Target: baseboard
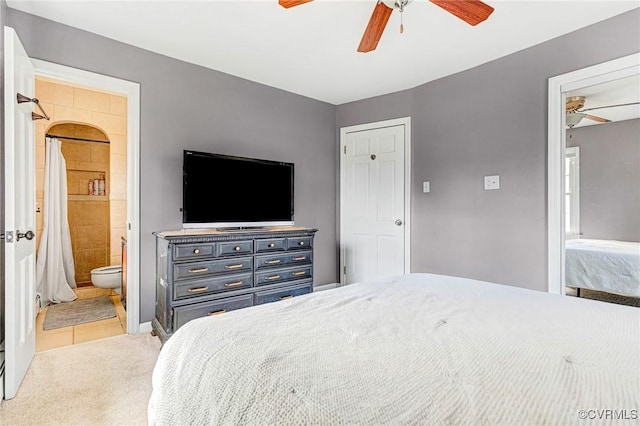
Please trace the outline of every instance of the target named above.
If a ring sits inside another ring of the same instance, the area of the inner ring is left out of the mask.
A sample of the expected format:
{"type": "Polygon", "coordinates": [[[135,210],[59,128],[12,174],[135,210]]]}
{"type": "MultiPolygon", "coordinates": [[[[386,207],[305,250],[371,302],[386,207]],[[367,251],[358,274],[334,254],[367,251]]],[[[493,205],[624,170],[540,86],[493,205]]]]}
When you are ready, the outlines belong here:
{"type": "Polygon", "coordinates": [[[315,286],[313,290],[315,291],[313,292],[323,291],[333,289],[338,287],[338,284],[336,283],[329,283],[331,284],[327,284],[319,286],[315,286]]]}
{"type": "Polygon", "coordinates": [[[152,328],[150,320],[149,322],[140,323],[139,328],[139,332],[142,333],[152,332],[152,328]]]}

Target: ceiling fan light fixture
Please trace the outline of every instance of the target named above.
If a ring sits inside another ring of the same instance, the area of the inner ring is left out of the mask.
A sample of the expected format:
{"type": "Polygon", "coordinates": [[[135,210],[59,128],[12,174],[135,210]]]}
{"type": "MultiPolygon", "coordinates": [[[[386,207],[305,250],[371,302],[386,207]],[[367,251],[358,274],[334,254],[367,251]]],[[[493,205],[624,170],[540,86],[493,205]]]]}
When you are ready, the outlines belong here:
{"type": "Polygon", "coordinates": [[[566,115],[566,124],[569,128],[573,128],[576,125],[585,117],[586,117],[586,114],[577,112],[567,112],[566,115]]]}
{"type": "Polygon", "coordinates": [[[384,5],[391,9],[397,9],[400,13],[400,21],[401,19],[400,27],[400,31],[401,35],[404,31],[403,20],[403,16],[404,8],[414,0],[381,0],[384,5]]]}
{"type": "Polygon", "coordinates": [[[400,11],[401,12],[403,12],[405,7],[413,1],[414,0],[382,0],[383,3],[388,7],[392,9],[396,9],[400,11]]]}

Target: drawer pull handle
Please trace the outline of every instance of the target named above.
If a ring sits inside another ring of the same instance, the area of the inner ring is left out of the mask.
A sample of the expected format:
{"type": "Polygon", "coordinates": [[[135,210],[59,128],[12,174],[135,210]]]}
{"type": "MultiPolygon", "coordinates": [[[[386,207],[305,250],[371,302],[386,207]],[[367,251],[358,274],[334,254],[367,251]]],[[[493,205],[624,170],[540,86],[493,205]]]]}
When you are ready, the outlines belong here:
{"type": "Polygon", "coordinates": [[[222,309],[220,310],[208,313],[207,315],[209,316],[213,316],[220,315],[226,313],[226,310],[224,309],[222,309]]]}
{"type": "Polygon", "coordinates": [[[300,246],[304,246],[305,245],[304,241],[301,241],[297,244],[300,246]]]}
{"type": "Polygon", "coordinates": [[[302,256],[300,257],[296,257],[291,260],[297,261],[301,261],[306,259],[306,256],[302,256]]]}
{"type": "Polygon", "coordinates": [[[193,269],[189,269],[188,272],[191,273],[197,273],[206,272],[208,271],[208,267],[204,267],[206,268],[193,269]]]}
{"type": "Polygon", "coordinates": [[[286,295],[288,296],[283,296],[278,299],[280,300],[284,300],[293,298],[293,295],[286,295]]]}
{"type": "Polygon", "coordinates": [[[292,275],[296,276],[305,275],[306,273],[306,271],[299,271],[297,272],[293,272],[292,275]]]}
{"type": "Polygon", "coordinates": [[[225,268],[228,269],[236,269],[241,268],[245,265],[241,264],[236,264],[232,265],[226,265],[225,268]]]}
{"type": "Polygon", "coordinates": [[[279,279],[282,277],[279,275],[273,275],[275,276],[270,276],[265,278],[265,280],[274,280],[279,279]]]}
{"type": "Polygon", "coordinates": [[[193,253],[195,254],[199,254],[200,252],[200,250],[196,248],[197,249],[194,249],[193,253]]]}
{"type": "Polygon", "coordinates": [[[240,251],[241,249],[241,247],[239,246],[235,246],[234,249],[236,251],[240,251]]]}
{"type": "Polygon", "coordinates": [[[265,264],[279,264],[280,262],[280,260],[278,259],[275,260],[265,261],[265,264]]]}
{"type": "Polygon", "coordinates": [[[225,287],[233,287],[238,286],[243,284],[243,281],[235,281],[237,282],[233,282],[224,284],[225,287]]]}
{"type": "Polygon", "coordinates": [[[267,246],[271,248],[275,247],[275,244],[274,243],[271,243],[267,246]]]}
{"type": "Polygon", "coordinates": [[[206,286],[202,287],[190,288],[189,287],[188,292],[194,293],[198,293],[200,292],[207,291],[208,290],[208,286],[206,286]]]}

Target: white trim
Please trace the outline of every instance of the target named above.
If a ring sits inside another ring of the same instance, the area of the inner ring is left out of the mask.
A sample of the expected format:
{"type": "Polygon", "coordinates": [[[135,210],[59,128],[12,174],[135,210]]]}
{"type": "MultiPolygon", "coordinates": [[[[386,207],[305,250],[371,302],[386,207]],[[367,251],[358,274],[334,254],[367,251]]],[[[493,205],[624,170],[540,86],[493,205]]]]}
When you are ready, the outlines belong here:
{"type": "Polygon", "coordinates": [[[564,250],[564,193],[563,189],[564,171],[564,163],[566,143],[565,106],[566,92],[634,75],[640,74],[640,52],[631,55],[550,78],[548,84],[548,187],[547,195],[548,203],[547,215],[548,221],[548,293],[565,295],[564,270],[565,255],[564,250]]]}
{"type": "Polygon", "coordinates": [[[152,331],[152,322],[150,321],[148,322],[140,323],[138,329],[137,333],[151,333],[152,331]]]}
{"type": "Polygon", "coordinates": [[[93,89],[103,90],[121,94],[127,97],[127,221],[129,225],[127,233],[127,333],[138,333],[141,326],[139,322],[140,312],[140,167],[140,84],[133,82],[35,59],[32,59],[36,74],[42,76],[83,86],[93,89]]]}
{"type": "Polygon", "coordinates": [[[405,244],[404,251],[404,273],[409,273],[411,268],[410,264],[411,258],[410,254],[411,202],[411,116],[345,127],[340,129],[339,160],[340,158],[340,212],[339,216],[340,224],[340,231],[339,240],[340,250],[340,268],[339,272],[340,282],[340,286],[345,285],[345,278],[344,269],[346,264],[345,251],[342,243],[344,240],[344,196],[343,179],[344,173],[343,148],[346,142],[347,133],[355,132],[402,125],[404,126],[405,150],[405,160],[404,169],[405,177],[404,200],[405,198],[404,237],[405,244]]]}

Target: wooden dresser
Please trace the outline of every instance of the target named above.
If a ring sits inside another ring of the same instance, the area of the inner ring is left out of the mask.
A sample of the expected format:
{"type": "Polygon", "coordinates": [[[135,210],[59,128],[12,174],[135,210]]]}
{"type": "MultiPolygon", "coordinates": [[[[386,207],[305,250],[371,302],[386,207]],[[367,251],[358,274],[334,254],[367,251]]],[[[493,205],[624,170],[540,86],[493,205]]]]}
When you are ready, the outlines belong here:
{"type": "Polygon", "coordinates": [[[152,323],[153,330],[164,343],[180,326],[195,318],[222,314],[229,311],[281,300],[308,293],[313,292],[313,240],[316,229],[296,227],[275,227],[261,230],[224,231],[210,230],[188,230],[157,232],[156,237],[156,294],[155,317],[152,323]]]}

